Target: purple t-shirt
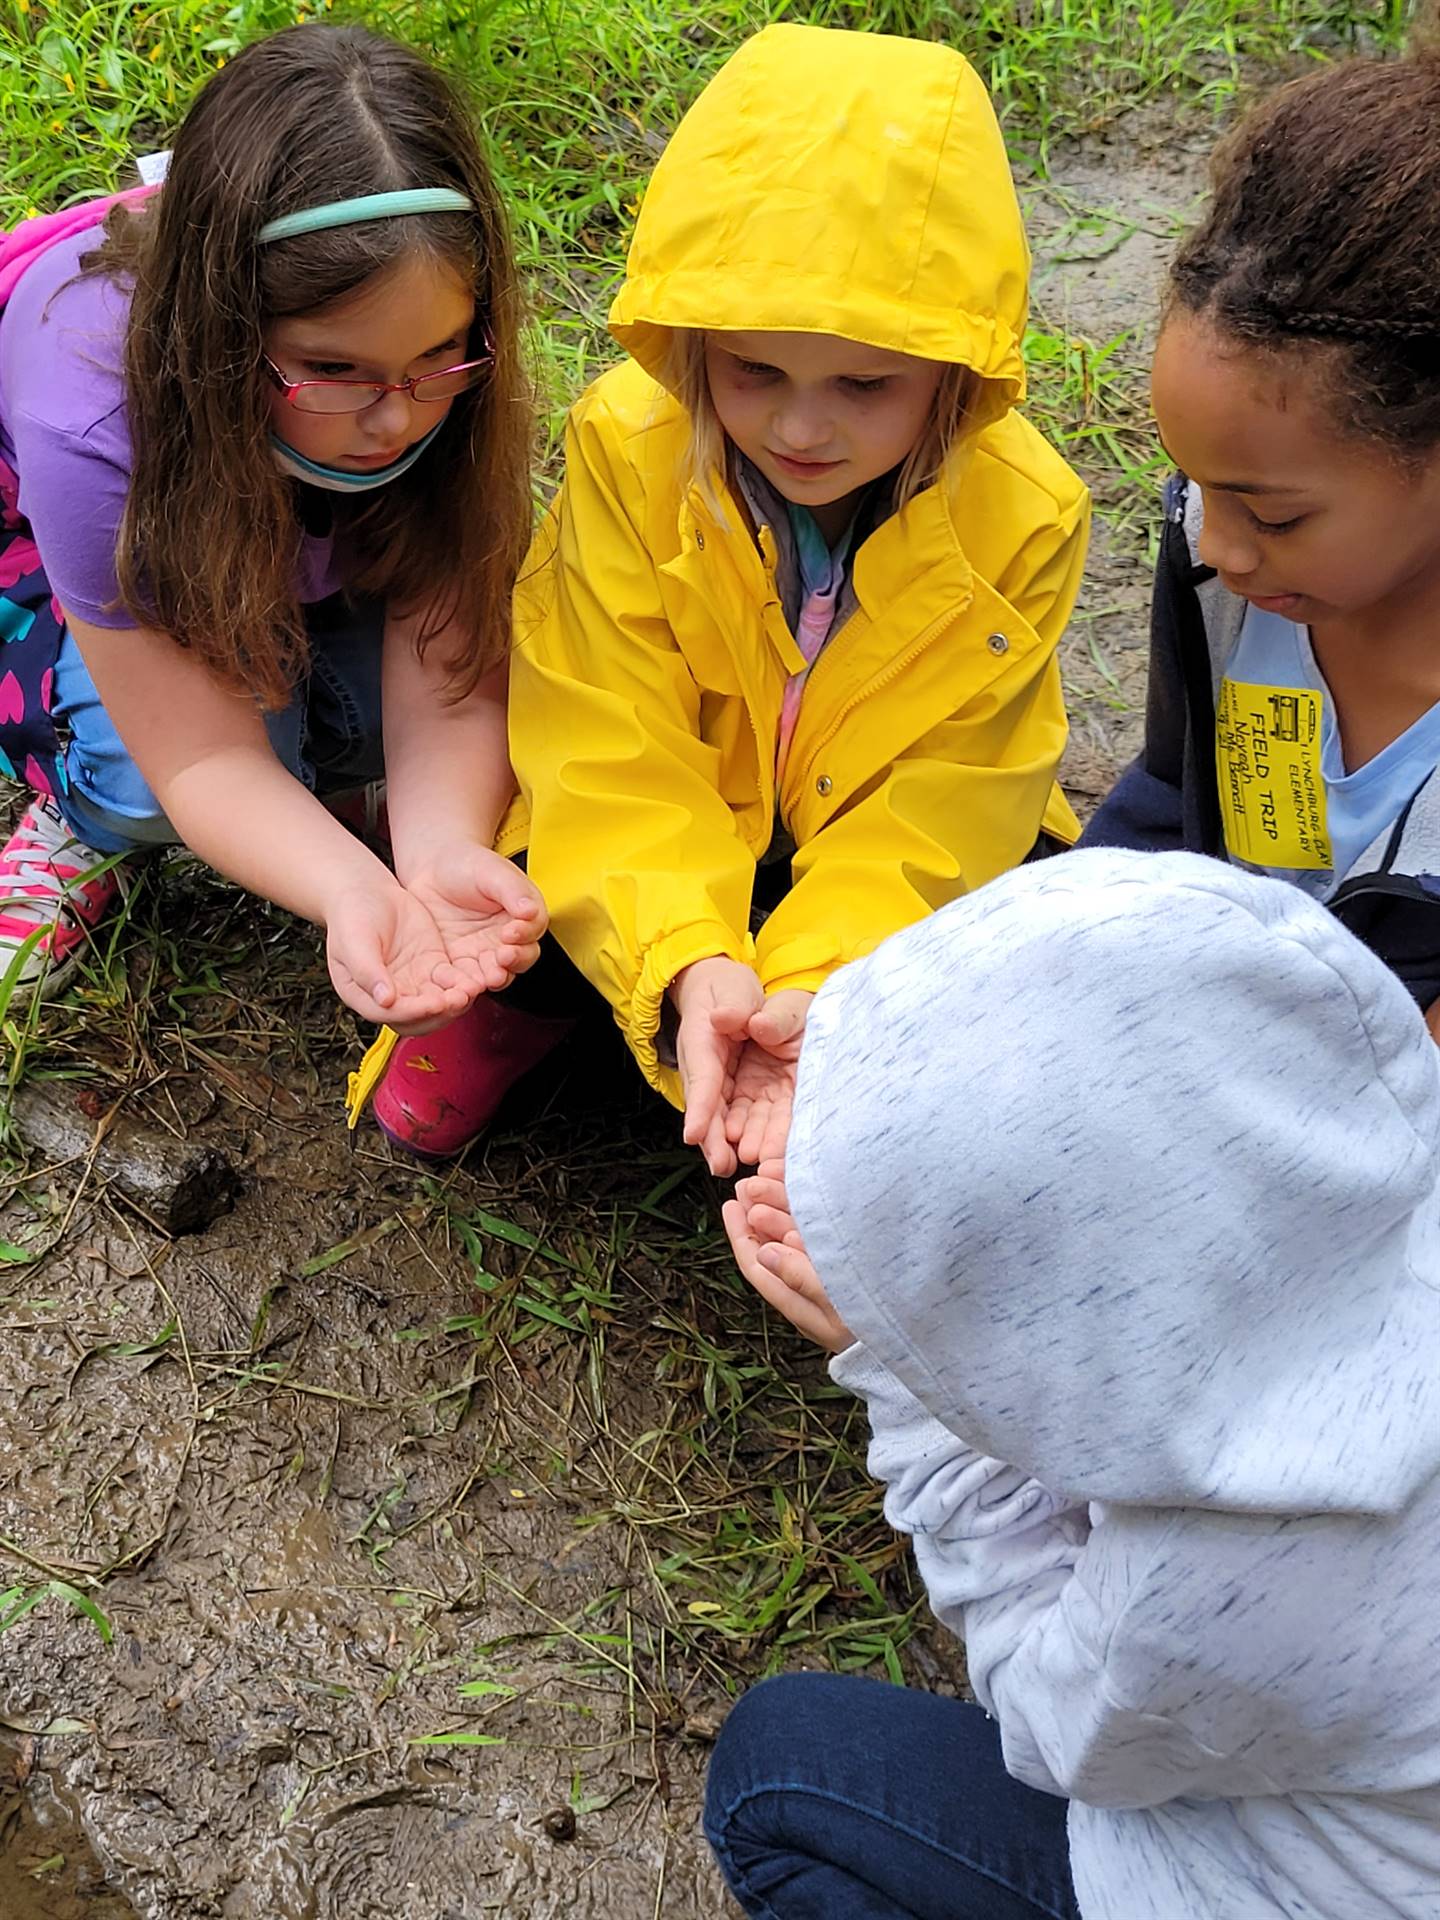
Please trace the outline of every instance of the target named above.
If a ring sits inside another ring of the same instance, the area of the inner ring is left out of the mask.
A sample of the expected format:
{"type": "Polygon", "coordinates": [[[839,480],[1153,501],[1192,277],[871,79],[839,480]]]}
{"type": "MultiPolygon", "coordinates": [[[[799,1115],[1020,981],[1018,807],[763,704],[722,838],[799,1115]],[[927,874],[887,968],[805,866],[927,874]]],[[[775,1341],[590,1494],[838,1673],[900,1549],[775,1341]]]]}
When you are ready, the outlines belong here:
{"type": "MultiPolygon", "coordinates": [[[[28,520],[53,592],[67,611],[100,628],[125,628],[144,623],[121,605],[115,565],[116,540],[130,481],[132,451],[125,410],[122,363],[129,294],[103,275],[76,279],[80,257],[99,245],[98,226],[57,244],[25,272],[0,315],[0,455],[19,476],[19,509],[28,520]]],[[[302,605],[324,599],[339,589],[332,537],[304,534],[296,593],[302,605]]]]}

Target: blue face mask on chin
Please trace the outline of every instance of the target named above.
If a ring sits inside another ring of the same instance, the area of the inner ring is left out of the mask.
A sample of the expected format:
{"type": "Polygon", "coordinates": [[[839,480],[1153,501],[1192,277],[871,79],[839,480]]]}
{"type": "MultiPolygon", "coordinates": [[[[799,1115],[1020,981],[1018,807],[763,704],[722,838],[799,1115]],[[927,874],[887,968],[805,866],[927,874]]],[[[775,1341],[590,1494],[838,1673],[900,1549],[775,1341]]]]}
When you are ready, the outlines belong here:
{"type": "Polygon", "coordinates": [[[269,442],[277,464],[290,477],[327,491],[348,494],[362,493],[387,485],[411,468],[440,431],[444,423],[443,419],[396,460],[385,467],[366,472],[339,469],[311,461],[272,432],[269,442]]]}

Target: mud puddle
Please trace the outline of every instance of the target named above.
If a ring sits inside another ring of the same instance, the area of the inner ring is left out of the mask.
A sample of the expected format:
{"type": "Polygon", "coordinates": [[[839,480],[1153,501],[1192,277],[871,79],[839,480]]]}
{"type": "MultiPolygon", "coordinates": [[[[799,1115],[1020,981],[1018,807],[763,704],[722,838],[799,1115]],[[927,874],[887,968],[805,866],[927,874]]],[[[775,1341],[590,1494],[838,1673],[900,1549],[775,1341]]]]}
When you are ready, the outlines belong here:
{"type": "Polygon", "coordinates": [[[76,1813],[58,1798],[50,1777],[40,1768],[39,1743],[23,1735],[13,1741],[0,1739],[0,1915],[5,1920],[134,1920],[135,1909],[109,1886],[76,1813]]]}

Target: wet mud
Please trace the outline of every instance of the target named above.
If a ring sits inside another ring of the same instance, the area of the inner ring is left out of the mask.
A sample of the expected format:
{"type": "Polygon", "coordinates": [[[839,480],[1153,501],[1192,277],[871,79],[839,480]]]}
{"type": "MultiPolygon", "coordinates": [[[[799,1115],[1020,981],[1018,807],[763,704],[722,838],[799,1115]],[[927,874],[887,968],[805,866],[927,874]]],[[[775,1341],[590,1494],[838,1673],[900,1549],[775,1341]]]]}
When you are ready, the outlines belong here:
{"type": "MultiPolygon", "coordinates": [[[[725,1707],[716,1677],[688,1673],[680,1696],[663,1673],[665,1624],[634,1569],[628,1528],[587,1522],[593,1483],[558,1469],[618,1420],[653,1427],[660,1410],[620,1378],[606,1407],[575,1374],[581,1354],[517,1350],[493,1372],[481,1364],[467,1315],[474,1291],[410,1170],[345,1152],[330,1126],[248,1146],[247,1189],[224,1222],[186,1240],[165,1240],[109,1198],[80,1208],[60,1249],[27,1270],[0,1309],[0,1524],[8,1574],[51,1574],[97,1597],[114,1639],[58,1594],[0,1636],[0,1913],[8,1920],[68,1920],[71,1913],[163,1920],[360,1920],[372,1916],[685,1914],[718,1911],[718,1892],[694,1819],[707,1741],[725,1707]]],[[[518,1171],[513,1159],[479,1190],[513,1215],[518,1171]]]]}

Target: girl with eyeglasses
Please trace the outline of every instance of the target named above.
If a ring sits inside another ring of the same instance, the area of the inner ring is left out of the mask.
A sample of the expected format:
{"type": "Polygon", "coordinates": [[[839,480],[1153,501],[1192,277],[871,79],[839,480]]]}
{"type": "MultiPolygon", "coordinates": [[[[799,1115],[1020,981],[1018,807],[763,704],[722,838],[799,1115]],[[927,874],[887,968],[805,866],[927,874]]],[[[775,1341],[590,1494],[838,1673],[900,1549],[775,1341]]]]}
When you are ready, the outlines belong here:
{"type": "Polygon", "coordinates": [[[453,89],[417,54],[359,28],[299,26],[249,46],[207,84],[179,130],[163,187],[18,228],[0,247],[0,770],[34,793],[0,860],[0,992],[51,992],[78,960],[145,849],[182,843],[239,884],[325,927],[330,974],[340,997],[362,1017],[414,1034],[443,1023],[532,963],[545,916],[534,887],[492,845],[513,789],[504,725],[511,586],[529,534],[529,411],[518,351],[519,306],[504,217],[466,109],[453,89]],[[384,775],[393,871],[335,811],[384,775]]]}

